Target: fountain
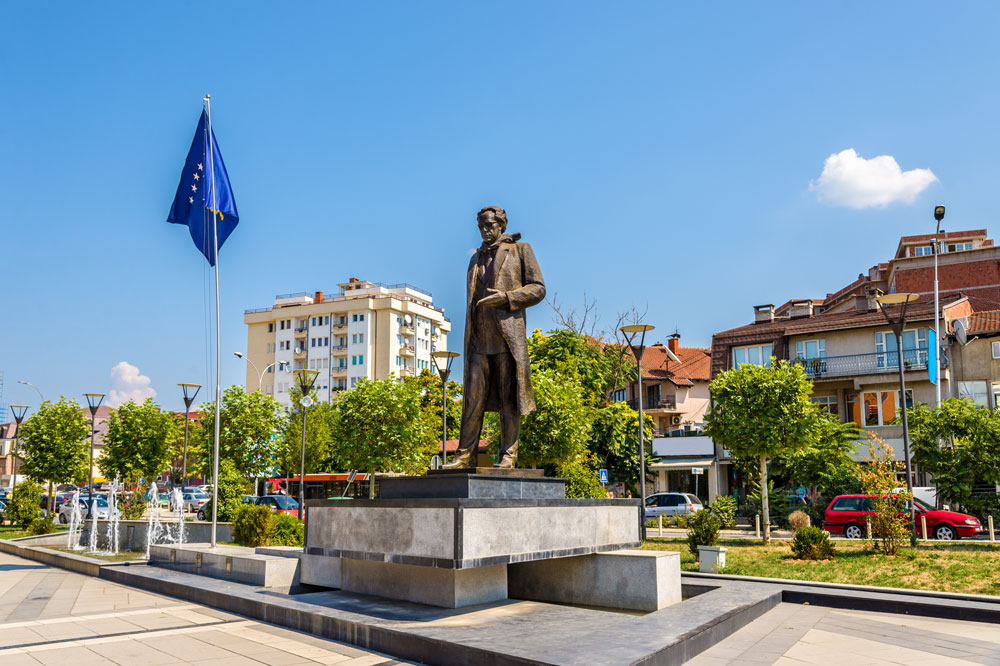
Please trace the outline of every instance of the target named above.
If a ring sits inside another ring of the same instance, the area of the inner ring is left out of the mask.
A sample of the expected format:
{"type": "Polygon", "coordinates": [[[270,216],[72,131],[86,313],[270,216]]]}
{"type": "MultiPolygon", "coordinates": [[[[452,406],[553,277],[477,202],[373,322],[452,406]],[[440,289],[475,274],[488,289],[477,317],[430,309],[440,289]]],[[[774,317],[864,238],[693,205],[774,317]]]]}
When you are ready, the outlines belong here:
{"type": "Polygon", "coordinates": [[[83,522],[83,517],[80,505],[79,490],[75,490],[73,494],[71,505],[70,519],[67,544],[67,548],[71,548],[75,550],[79,550],[83,548],[80,542],[81,536],[80,529],[83,522]]]}
{"type": "Polygon", "coordinates": [[[157,538],[164,528],[160,520],[160,514],[159,497],[156,482],[150,484],[149,496],[150,494],[150,505],[146,538],[147,540],[145,557],[148,561],[150,554],[150,546],[157,541],[157,538]]]}
{"type": "Polygon", "coordinates": [[[117,555],[119,550],[119,517],[117,509],[117,501],[116,494],[121,485],[117,476],[110,485],[108,501],[108,515],[106,533],[108,549],[113,555],[117,555]]]}
{"type": "Polygon", "coordinates": [[[89,534],[89,545],[88,552],[97,552],[97,513],[98,515],[97,499],[92,488],[88,495],[88,505],[91,518],[91,524],[89,534]]]}
{"type": "Polygon", "coordinates": [[[185,522],[184,517],[185,508],[182,489],[176,486],[171,492],[172,497],[171,501],[174,507],[174,510],[178,525],[176,534],[174,541],[179,545],[183,545],[184,541],[185,522]]]}

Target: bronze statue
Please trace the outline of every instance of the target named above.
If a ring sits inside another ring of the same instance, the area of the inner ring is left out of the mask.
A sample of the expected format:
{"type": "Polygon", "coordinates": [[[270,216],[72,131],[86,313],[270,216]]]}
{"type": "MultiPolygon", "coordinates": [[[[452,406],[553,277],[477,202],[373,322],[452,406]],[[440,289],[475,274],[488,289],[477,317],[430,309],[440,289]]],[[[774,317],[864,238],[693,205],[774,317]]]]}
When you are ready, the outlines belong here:
{"type": "Polygon", "coordinates": [[[530,244],[518,242],[520,234],[506,235],[507,213],[497,206],[486,206],[477,214],[477,223],[484,242],[471,259],[467,274],[467,306],[464,345],[463,404],[459,450],[449,468],[474,468],[485,411],[500,412],[500,444],[497,468],[513,468],[516,463],[521,416],[532,412],[535,408],[526,338],[525,309],[540,302],[545,297],[545,287],[539,266],[530,244]]]}

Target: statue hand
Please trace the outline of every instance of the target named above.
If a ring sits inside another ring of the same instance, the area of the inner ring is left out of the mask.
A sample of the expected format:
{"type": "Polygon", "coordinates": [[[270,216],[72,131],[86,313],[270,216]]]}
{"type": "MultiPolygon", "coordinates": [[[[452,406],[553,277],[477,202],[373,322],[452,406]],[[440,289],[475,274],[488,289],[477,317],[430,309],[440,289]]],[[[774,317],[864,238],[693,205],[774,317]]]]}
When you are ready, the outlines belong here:
{"type": "Polygon", "coordinates": [[[479,300],[476,304],[477,307],[485,307],[496,308],[507,305],[508,301],[506,293],[496,289],[486,288],[489,295],[479,300]]]}

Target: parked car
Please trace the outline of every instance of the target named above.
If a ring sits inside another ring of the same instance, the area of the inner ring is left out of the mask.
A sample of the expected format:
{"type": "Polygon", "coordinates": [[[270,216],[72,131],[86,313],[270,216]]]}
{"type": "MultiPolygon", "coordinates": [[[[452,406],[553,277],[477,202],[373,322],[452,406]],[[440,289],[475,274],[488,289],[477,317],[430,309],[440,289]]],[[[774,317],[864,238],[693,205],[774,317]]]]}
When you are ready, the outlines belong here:
{"type": "MultiPolygon", "coordinates": [[[[870,502],[872,495],[855,494],[837,496],[831,501],[826,510],[823,528],[832,534],[854,539],[864,538],[867,533],[867,519],[873,512],[870,502]]],[[[973,516],[951,511],[938,510],[916,498],[915,503],[915,515],[918,534],[921,528],[921,516],[926,520],[928,535],[939,540],[950,540],[975,536],[983,532],[983,528],[978,519],[973,516]]],[[[900,513],[900,519],[907,520],[906,513],[900,513]]]]}
{"type": "Polygon", "coordinates": [[[693,494],[676,492],[663,492],[653,494],[646,497],[645,506],[645,515],[647,519],[659,516],[669,517],[681,515],[688,515],[704,508],[699,498],[693,494]]]}
{"type": "MultiPolygon", "coordinates": [[[[198,512],[209,501],[210,497],[204,493],[192,492],[184,492],[182,496],[184,507],[184,512],[198,512]]],[[[174,500],[172,494],[169,498],[169,511],[175,511],[174,500]]]]}
{"type": "Polygon", "coordinates": [[[241,499],[241,503],[251,505],[255,504],[259,496],[253,495],[244,495],[241,499]]]}
{"type": "MultiPolygon", "coordinates": [[[[107,499],[101,496],[96,496],[94,500],[98,520],[108,520],[110,516],[110,508],[107,499]]],[[[72,508],[72,502],[66,502],[58,513],[58,521],[62,524],[68,524],[71,522],[72,508]]],[[[79,499],[82,518],[86,518],[88,512],[90,499],[89,497],[79,499]]],[[[120,511],[116,509],[115,512],[120,519],[120,511]]]]}
{"type": "Polygon", "coordinates": [[[290,514],[299,517],[299,504],[295,499],[282,495],[265,495],[257,498],[256,504],[260,506],[269,506],[273,511],[290,514]]]}

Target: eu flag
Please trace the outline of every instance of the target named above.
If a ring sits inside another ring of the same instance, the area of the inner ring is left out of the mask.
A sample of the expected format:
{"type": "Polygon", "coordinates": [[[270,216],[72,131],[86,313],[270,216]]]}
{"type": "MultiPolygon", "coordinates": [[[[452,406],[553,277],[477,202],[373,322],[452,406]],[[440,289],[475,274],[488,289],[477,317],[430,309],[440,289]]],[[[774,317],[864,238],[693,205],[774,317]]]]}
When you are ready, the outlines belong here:
{"type": "Polygon", "coordinates": [[[203,110],[183,169],[178,187],[167,221],[171,223],[187,225],[194,243],[213,267],[216,263],[212,217],[214,213],[218,237],[217,248],[221,248],[238,223],[239,219],[234,197],[219,147],[209,127],[207,113],[203,110]]]}

